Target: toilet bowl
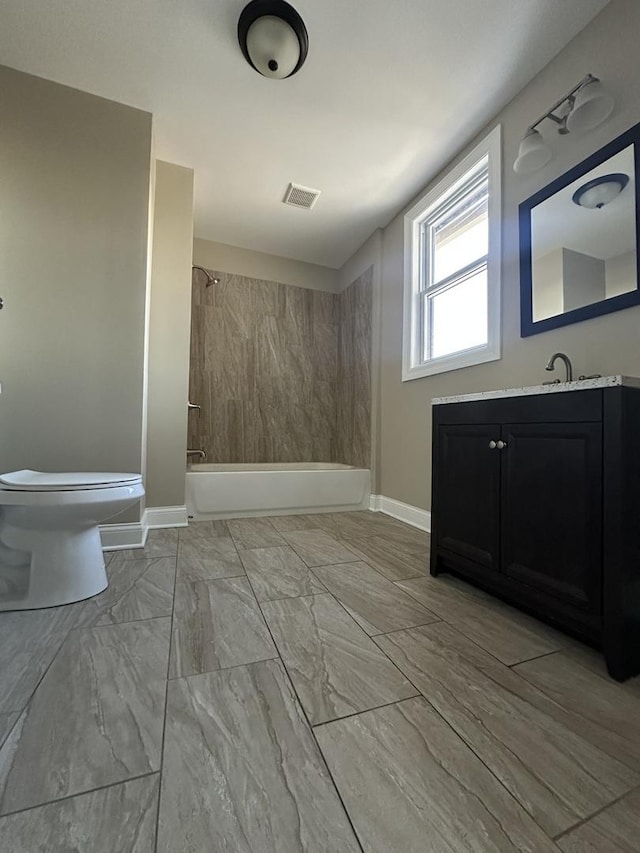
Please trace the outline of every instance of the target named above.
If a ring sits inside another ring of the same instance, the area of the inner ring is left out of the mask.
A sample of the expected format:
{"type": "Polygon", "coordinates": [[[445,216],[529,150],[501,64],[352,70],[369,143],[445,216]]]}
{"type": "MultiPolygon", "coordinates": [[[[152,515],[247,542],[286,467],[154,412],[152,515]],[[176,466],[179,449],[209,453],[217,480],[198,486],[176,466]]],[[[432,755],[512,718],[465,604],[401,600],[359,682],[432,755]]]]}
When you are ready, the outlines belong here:
{"type": "Polygon", "coordinates": [[[107,580],[98,525],[132,505],[145,495],[141,475],[125,473],[46,473],[24,470],[0,475],[0,611],[43,608],[79,601],[97,594],[107,587],[107,580]]]}

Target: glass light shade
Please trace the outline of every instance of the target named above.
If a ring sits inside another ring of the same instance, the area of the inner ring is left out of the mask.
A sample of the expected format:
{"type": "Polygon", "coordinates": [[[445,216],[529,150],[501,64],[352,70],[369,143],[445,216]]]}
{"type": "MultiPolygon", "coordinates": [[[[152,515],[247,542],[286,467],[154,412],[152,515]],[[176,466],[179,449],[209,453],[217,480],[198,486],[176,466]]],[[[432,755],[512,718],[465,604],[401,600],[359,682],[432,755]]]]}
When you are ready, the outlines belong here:
{"type": "Polygon", "coordinates": [[[518,156],[513,166],[514,171],[519,174],[527,174],[535,171],[545,165],[551,160],[552,154],[550,149],[539,132],[536,130],[529,130],[520,145],[518,156]]]}
{"type": "Polygon", "coordinates": [[[261,74],[267,77],[282,79],[288,77],[294,70],[300,58],[300,43],[294,30],[284,19],[274,16],[266,15],[256,19],[249,28],[246,38],[246,46],[252,63],[261,74]]]}
{"type": "Polygon", "coordinates": [[[611,113],[615,105],[615,100],[599,80],[594,80],[581,88],[576,95],[574,106],[566,121],[567,127],[570,131],[582,132],[594,128],[606,120],[611,113]]]}
{"type": "Polygon", "coordinates": [[[626,186],[629,180],[629,176],[622,174],[610,174],[593,180],[586,183],[575,192],[572,198],[575,204],[590,209],[600,209],[615,199],[622,191],[626,186]]]}

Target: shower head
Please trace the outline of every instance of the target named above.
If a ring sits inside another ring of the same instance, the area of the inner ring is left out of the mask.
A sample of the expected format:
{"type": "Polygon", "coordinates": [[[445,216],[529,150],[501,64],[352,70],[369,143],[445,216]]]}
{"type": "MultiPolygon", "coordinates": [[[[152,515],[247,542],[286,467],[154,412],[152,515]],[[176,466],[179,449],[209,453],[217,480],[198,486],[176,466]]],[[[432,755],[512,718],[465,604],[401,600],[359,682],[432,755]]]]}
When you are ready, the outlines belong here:
{"type": "Polygon", "coordinates": [[[219,278],[215,277],[207,270],[203,267],[198,265],[193,265],[191,270],[198,270],[204,273],[207,279],[206,285],[204,286],[209,287],[220,282],[219,278]]]}

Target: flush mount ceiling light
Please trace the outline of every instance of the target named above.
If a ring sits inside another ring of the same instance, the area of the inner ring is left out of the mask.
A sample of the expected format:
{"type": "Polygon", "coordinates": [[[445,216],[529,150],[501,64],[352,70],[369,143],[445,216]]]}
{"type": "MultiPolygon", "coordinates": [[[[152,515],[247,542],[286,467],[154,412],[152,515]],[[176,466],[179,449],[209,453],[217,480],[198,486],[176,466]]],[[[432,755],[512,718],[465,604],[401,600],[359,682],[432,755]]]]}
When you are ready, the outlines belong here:
{"type": "Polygon", "coordinates": [[[536,129],[545,119],[549,119],[558,125],[558,134],[565,135],[574,132],[583,132],[596,127],[608,118],[614,107],[615,101],[596,77],[589,74],[574,87],[537,120],[530,125],[521,143],[518,155],[513,166],[515,172],[521,174],[530,173],[547,164],[551,158],[551,150],[536,129]]]}
{"type": "Polygon", "coordinates": [[[615,199],[629,183],[629,176],[623,173],[613,173],[590,180],[578,189],[572,196],[572,201],[577,205],[590,209],[600,209],[615,199]]]}
{"type": "Polygon", "coordinates": [[[304,64],[308,51],[308,34],[302,19],[296,10],[284,0],[253,0],[243,9],[238,22],[238,40],[243,54],[248,63],[259,73],[266,77],[281,79],[289,77],[296,73],[304,64]]]}

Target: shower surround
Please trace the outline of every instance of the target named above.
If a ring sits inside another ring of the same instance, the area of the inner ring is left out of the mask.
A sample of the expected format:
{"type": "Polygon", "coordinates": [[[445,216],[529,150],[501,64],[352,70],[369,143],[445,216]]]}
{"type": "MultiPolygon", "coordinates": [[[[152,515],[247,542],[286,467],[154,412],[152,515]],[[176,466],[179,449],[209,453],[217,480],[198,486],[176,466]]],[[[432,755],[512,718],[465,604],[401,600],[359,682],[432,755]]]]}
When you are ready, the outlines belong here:
{"type": "Polygon", "coordinates": [[[202,408],[189,414],[189,447],[204,449],[211,463],[331,461],[369,467],[369,427],[362,428],[370,407],[371,277],[368,271],[341,295],[210,270],[220,282],[207,287],[204,272],[193,270],[190,381],[190,400],[202,408]]]}
{"type": "Polygon", "coordinates": [[[353,466],[369,468],[371,451],[371,351],[373,267],[372,266],[339,295],[339,338],[337,390],[336,460],[353,466]]]}

